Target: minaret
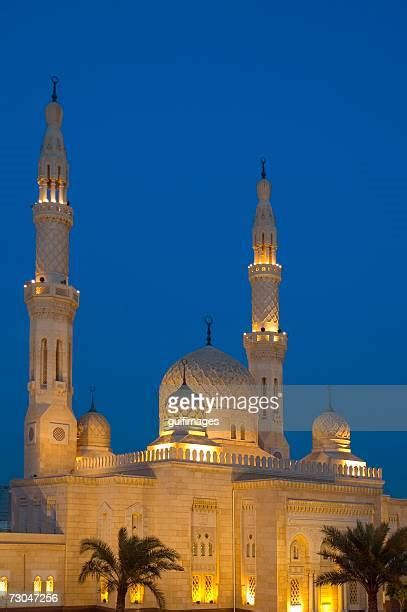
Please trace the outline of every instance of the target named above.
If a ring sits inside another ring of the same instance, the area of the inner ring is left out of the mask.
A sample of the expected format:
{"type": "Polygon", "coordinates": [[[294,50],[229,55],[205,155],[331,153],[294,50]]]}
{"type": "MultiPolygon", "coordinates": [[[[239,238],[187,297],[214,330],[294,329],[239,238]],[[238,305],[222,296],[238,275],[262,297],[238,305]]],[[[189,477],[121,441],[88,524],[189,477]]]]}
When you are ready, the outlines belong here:
{"type": "Polygon", "coordinates": [[[67,198],[68,184],[68,166],[61,127],[64,110],[57,101],[56,85],[58,80],[54,76],[51,102],[46,106],[45,115],[47,124],[39,160],[38,173],[39,198],[32,208],[36,234],[36,264],[35,279],[25,284],[24,297],[30,319],[29,404],[25,419],[25,477],[65,474],[73,470],[75,462],[77,438],[77,423],[72,410],[72,332],[74,316],[79,304],[79,292],[68,282],[69,252],[69,234],[73,224],[73,211],[67,198]]]}
{"type": "Polygon", "coordinates": [[[279,285],[281,281],[281,265],[277,263],[277,231],[274,217],[270,202],[271,192],[271,182],[266,179],[265,160],[262,160],[262,168],[261,179],[257,184],[258,201],[252,233],[252,240],[254,255],[254,262],[248,266],[249,278],[252,289],[252,333],[244,333],[244,346],[247,354],[249,369],[259,386],[260,394],[268,397],[275,396],[279,397],[279,409],[259,410],[259,445],[266,451],[279,454],[283,457],[288,457],[289,449],[283,430],[282,386],[283,382],[283,363],[287,347],[287,335],[279,329],[279,285]]]}

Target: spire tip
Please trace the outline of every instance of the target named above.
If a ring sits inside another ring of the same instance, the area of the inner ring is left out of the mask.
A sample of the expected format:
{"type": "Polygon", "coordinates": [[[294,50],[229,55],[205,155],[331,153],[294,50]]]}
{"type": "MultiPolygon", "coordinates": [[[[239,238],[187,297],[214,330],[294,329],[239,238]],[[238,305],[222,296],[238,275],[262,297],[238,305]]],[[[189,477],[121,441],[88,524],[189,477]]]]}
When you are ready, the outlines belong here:
{"type": "Polygon", "coordinates": [[[266,163],[266,159],[264,158],[265,157],[261,158],[261,163],[262,167],[261,174],[261,178],[264,179],[266,178],[266,171],[265,167],[266,163]]]}
{"type": "Polygon", "coordinates": [[[206,316],[205,318],[205,322],[207,326],[207,331],[206,344],[207,346],[211,346],[212,344],[212,336],[211,327],[213,323],[213,317],[211,316],[206,316]]]}
{"type": "Polygon", "coordinates": [[[52,86],[53,84],[52,90],[52,94],[51,98],[52,102],[57,102],[57,92],[56,87],[59,81],[59,78],[56,76],[52,76],[51,78],[52,86]]]}

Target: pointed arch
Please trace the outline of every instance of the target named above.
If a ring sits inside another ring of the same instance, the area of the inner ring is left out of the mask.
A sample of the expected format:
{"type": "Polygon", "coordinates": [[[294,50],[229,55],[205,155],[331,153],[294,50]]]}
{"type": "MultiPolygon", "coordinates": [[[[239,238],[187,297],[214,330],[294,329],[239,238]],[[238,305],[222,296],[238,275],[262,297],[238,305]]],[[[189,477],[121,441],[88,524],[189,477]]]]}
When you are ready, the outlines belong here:
{"type": "Polygon", "coordinates": [[[42,386],[47,386],[48,376],[48,350],[47,339],[43,338],[41,341],[40,359],[41,381],[40,381],[42,386]]]}
{"type": "Polygon", "coordinates": [[[56,380],[62,382],[63,380],[63,347],[62,340],[58,339],[56,343],[56,380]]]}

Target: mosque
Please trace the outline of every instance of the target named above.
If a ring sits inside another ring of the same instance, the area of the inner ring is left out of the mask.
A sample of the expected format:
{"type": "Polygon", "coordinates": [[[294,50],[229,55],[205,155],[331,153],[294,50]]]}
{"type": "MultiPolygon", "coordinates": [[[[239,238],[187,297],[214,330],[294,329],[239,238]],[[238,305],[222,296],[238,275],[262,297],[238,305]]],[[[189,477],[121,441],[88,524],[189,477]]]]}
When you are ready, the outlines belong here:
{"type": "MultiPolygon", "coordinates": [[[[61,127],[63,114],[54,83],[52,99],[45,109],[46,127],[38,167],[38,198],[32,208],[36,234],[35,277],[24,285],[24,298],[30,319],[28,405],[24,425],[24,478],[11,483],[11,532],[0,534],[0,607],[11,606],[11,594],[22,594],[12,605],[27,605],[27,593],[44,594],[59,608],[114,608],[116,595],[107,592],[104,584],[90,581],[80,585],[77,578],[84,559],[79,553],[82,538],[98,536],[114,546],[119,528],[125,525],[131,534],[156,536],[179,552],[185,572],[170,572],[160,581],[170,610],[255,610],[259,612],[339,612],[367,610],[365,595],[357,584],[316,587],[313,579],[328,566],[321,556],[321,525],[353,526],[358,519],[367,522],[388,521],[394,529],[407,524],[407,500],[397,500],[385,495],[381,469],[371,467],[351,452],[351,432],[348,423],[330,407],[312,423],[312,450],[300,461],[292,460],[285,435],[282,390],[287,338],[279,323],[279,287],[283,270],[277,259],[277,230],[271,203],[271,186],[264,169],[257,185],[257,204],[252,232],[253,258],[247,270],[252,292],[252,327],[243,336],[248,368],[212,345],[209,319],[207,344],[178,359],[165,373],[159,392],[159,436],[144,450],[117,455],[110,450],[110,424],[94,405],[77,419],[72,408],[73,325],[80,295],[69,279],[69,237],[75,213],[68,198],[68,165],[61,127]],[[196,399],[205,403],[226,398],[231,405],[210,412],[194,405],[196,399]],[[258,397],[257,410],[239,409],[233,401],[258,397]],[[273,406],[259,406],[262,398],[274,399],[273,406]]],[[[138,588],[128,593],[127,607],[146,611],[157,607],[151,594],[138,588]]]]}

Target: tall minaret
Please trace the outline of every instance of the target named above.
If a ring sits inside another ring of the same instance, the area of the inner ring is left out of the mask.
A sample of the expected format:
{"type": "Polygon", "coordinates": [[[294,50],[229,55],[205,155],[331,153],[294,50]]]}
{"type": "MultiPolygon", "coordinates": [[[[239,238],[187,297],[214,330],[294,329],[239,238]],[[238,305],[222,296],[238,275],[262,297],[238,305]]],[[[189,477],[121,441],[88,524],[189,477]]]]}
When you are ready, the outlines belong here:
{"type": "Polygon", "coordinates": [[[262,170],[261,179],[257,184],[258,203],[252,233],[252,240],[254,255],[254,263],[249,266],[249,278],[252,289],[252,333],[244,333],[244,343],[250,371],[258,384],[262,395],[279,397],[279,410],[261,410],[259,414],[259,445],[268,452],[278,453],[283,457],[289,457],[289,448],[283,430],[282,386],[283,382],[283,363],[287,347],[287,336],[279,328],[279,285],[281,281],[281,265],[276,262],[277,244],[277,231],[274,217],[270,202],[271,192],[271,182],[266,179],[265,160],[262,160],[262,170]]]}
{"type": "Polygon", "coordinates": [[[53,78],[52,100],[45,108],[46,128],[40,155],[38,170],[39,197],[33,208],[33,219],[36,230],[36,264],[35,279],[25,285],[24,296],[30,318],[29,403],[25,419],[25,478],[68,473],[74,468],[77,442],[77,423],[72,410],[72,332],[74,316],[79,304],[79,292],[68,283],[69,249],[69,234],[73,224],[73,211],[67,198],[68,182],[68,166],[61,128],[63,109],[57,101],[56,83],[58,79],[53,78]]]}

